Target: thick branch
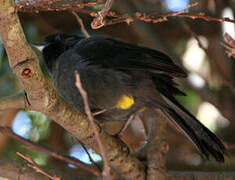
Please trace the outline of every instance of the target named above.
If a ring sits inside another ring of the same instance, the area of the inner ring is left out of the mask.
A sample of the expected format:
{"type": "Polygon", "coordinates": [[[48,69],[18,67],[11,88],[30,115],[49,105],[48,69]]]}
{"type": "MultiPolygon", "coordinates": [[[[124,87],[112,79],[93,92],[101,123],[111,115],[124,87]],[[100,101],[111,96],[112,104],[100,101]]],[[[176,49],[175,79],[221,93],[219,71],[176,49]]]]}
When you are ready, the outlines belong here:
{"type": "Polygon", "coordinates": [[[27,107],[26,103],[26,99],[23,93],[19,93],[21,94],[18,94],[14,96],[5,97],[0,99],[0,110],[11,109],[23,109],[27,107]]]}
{"type": "MultiPolygon", "coordinates": [[[[7,178],[11,180],[48,180],[48,178],[36,172],[25,164],[19,163],[18,162],[7,159],[2,159],[4,158],[0,157],[0,178],[7,178]]],[[[228,179],[232,179],[235,177],[235,173],[233,172],[222,172],[224,173],[218,172],[199,172],[201,171],[195,172],[185,172],[171,171],[169,172],[168,173],[168,179],[171,180],[202,179],[222,179],[226,178],[228,179]]],[[[63,170],[63,172],[59,173],[59,169],[57,169],[56,172],[59,176],[62,176],[62,179],[67,179],[67,180],[71,178],[71,172],[66,170],[63,170]]],[[[80,180],[78,179],[83,179],[85,178],[74,177],[74,175],[73,174],[73,179],[80,180]]],[[[53,171],[55,174],[55,167],[53,167],[53,171]]]]}
{"type": "MultiPolygon", "coordinates": [[[[42,112],[46,114],[85,144],[97,152],[99,152],[98,146],[92,129],[86,117],[80,113],[73,107],[70,106],[61,99],[56,92],[52,84],[45,79],[40,69],[37,57],[30,47],[27,43],[15,9],[14,0],[0,0],[0,31],[9,59],[10,64],[15,73],[21,81],[24,86],[30,105],[28,108],[34,110],[42,112]]],[[[145,177],[144,166],[134,157],[128,154],[127,148],[117,139],[104,132],[100,133],[101,139],[104,143],[108,159],[111,166],[117,171],[128,179],[143,180],[145,177]]]]}
{"type": "Polygon", "coordinates": [[[102,0],[87,2],[78,1],[74,0],[69,1],[65,0],[60,1],[54,0],[36,0],[32,1],[24,0],[19,0],[16,2],[16,6],[19,11],[24,12],[34,12],[38,13],[40,11],[81,11],[85,12],[83,13],[90,12],[85,10],[84,7],[88,7],[97,5],[104,4],[104,1],[102,0]]]}

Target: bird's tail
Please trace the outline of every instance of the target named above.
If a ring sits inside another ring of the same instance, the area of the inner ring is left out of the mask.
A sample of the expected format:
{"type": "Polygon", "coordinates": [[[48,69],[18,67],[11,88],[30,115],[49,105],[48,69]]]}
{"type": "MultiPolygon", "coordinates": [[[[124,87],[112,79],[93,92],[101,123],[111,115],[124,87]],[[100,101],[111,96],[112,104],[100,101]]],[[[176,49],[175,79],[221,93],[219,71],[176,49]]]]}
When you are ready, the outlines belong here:
{"type": "Polygon", "coordinates": [[[209,159],[210,156],[214,157],[216,161],[220,162],[224,162],[224,154],[226,154],[226,149],[220,139],[202,124],[189,112],[172,97],[167,97],[163,95],[162,96],[167,106],[162,107],[161,109],[165,115],[179,127],[196,146],[198,148],[205,158],[209,159]]]}

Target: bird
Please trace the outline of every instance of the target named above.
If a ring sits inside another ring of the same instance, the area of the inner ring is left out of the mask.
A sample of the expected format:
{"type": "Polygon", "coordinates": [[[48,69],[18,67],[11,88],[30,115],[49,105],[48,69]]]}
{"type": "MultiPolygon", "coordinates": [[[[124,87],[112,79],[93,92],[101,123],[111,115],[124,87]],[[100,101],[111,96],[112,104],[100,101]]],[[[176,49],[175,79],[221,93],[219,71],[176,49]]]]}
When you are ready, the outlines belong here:
{"type": "Polygon", "coordinates": [[[70,35],[63,33],[58,33],[47,36],[44,42],[38,43],[34,43],[34,46],[40,50],[47,68],[53,80],[55,87],[62,99],[85,115],[84,104],[81,94],[75,85],[75,71],[80,75],[82,85],[88,96],[88,102],[92,112],[103,112],[101,113],[96,113],[95,117],[99,122],[118,121],[125,121],[144,108],[153,109],[158,109],[188,137],[201,153],[204,158],[208,159],[212,156],[217,162],[224,162],[227,151],[222,141],[176,100],[175,96],[180,95],[185,95],[185,93],[178,89],[176,84],[173,78],[186,78],[187,74],[180,66],[175,64],[169,56],[157,50],[128,43],[122,41],[111,37],[101,36],[92,36],[88,38],[78,35],[70,35]]]}

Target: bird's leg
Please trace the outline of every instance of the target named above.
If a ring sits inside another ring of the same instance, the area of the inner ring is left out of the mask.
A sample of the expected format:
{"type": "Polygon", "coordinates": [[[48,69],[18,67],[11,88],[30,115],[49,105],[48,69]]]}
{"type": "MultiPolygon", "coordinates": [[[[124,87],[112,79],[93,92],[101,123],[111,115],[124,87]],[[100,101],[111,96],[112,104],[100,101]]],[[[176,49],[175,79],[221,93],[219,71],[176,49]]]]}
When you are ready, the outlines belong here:
{"type": "Polygon", "coordinates": [[[103,113],[107,111],[107,109],[101,109],[103,110],[99,110],[92,113],[94,117],[95,116],[96,116],[103,113]]]}
{"type": "Polygon", "coordinates": [[[112,107],[107,109],[98,110],[93,112],[92,111],[93,116],[96,116],[103,113],[107,111],[115,108],[115,106],[112,107]]]}
{"type": "Polygon", "coordinates": [[[121,136],[122,134],[127,128],[134,118],[136,114],[132,114],[132,116],[131,114],[127,121],[126,120],[122,127],[119,131],[118,134],[117,132],[115,136],[121,136]]]}

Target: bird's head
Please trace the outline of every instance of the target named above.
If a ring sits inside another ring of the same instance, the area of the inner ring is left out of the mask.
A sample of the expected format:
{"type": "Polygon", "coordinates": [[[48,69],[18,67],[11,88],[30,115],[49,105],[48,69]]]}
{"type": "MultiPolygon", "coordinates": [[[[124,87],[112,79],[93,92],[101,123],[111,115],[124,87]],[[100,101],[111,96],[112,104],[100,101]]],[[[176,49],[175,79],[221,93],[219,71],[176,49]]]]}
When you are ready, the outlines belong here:
{"type": "Polygon", "coordinates": [[[37,49],[42,52],[43,58],[46,64],[49,71],[51,72],[53,63],[57,61],[55,60],[63,53],[67,50],[72,47],[84,37],[73,35],[69,35],[61,33],[59,34],[54,34],[47,36],[44,42],[36,43],[32,43],[31,45],[37,49]]]}

